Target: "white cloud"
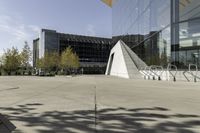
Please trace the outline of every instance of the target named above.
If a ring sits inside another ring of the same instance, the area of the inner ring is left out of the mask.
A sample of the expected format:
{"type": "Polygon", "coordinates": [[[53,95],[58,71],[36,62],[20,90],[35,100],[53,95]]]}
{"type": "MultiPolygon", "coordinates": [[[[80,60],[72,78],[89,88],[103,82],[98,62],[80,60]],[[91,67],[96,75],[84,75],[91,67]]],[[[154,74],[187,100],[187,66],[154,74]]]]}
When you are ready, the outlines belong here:
{"type": "Polygon", "coordinates": [[[29,30],[31,30],[38,33],[39,35],[40,31],[40,27],[34,25],[30,25],[27,27],[31,29],[29,30]]]}
{"type": "Polygon", "coordinates": [[[90,24],[88,24],[86,28],[86,35],[91,36],[95,36],[96,34],[94,25],[90,24]]]}
{"type": "MultiPolygon", "coordinates": [[[[7,46],[10,45],[14,45],[20,49],[24,45],[24,41],[28,41],[31,47],[32,45],[32,40],[37,37],[40,30],[41,29],[37,26],[33,25],[26,25],[22,23],[19,19],[20,19],[20,16],[14,17],[12,17],[8,15],[1,15],[0,13],[0,33],[5,34],[3,35],[9,36],[10,39],[3,43],[6,43],[4,47],[5,49],[13,46],[7,46]]],[[[0,38],[2,41],[3,39],[3,38],[1,39],[1,35],[0,38]]]]}

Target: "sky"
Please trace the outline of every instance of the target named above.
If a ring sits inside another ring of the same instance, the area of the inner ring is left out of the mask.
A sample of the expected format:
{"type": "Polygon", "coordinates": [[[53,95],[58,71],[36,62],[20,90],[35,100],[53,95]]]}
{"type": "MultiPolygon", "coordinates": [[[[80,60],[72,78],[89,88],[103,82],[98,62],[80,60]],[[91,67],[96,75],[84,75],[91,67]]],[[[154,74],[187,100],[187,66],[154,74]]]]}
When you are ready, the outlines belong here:
{"type": "Polygon", "coordinates": [[[112,12],[110,8],[99,0],[0,0],[0,56],[7,48],[11,48],[12,46],[16,47],[21,50],[26,40],[32,48],[32,41],[38,37],[41,29],[43,28],[48,29],[57,30],[57,32],[84,35],[103,37],[112,37],[112,12]]]}

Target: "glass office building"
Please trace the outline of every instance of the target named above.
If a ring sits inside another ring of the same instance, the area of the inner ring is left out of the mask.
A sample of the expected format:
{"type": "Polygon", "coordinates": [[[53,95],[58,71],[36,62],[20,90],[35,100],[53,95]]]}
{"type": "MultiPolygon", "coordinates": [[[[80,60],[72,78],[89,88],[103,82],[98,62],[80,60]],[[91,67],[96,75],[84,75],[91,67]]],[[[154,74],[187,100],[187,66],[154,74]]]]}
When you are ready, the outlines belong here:
{"type": "Polygon", "coordinates": [[[33,43],[33,67],[36,67],[37,61],[40,58],[44,57],[45,53],[48,52],[58,52],[61,56],[61,54],[67,47],[71,47],[75,53],[79,56],[80,66],[81,64],[80,69],[83,69],[85,74],[101,74],[105,73],[105,71],[110,51],[111,47],[111,43],[112,39],[110,38],[95,37],[89,36],[78,35],[70,34],[60,33],[54,30],[44,29],[41,30],[40,38],[34,40],[33,43]]]}
{"type": "Polygon", "coordinates": [[[187,68],[189,64],[195,64],[200,65],[200,4],[200,0],[115,0],[112,5],[113,19],[112,17],[113,25],[113,45],[120,39],[124,41],[137,55],[149,65],[160,65],[165,66],[169,63],[175,64],[179,69],[183,69],[187,68]]]}

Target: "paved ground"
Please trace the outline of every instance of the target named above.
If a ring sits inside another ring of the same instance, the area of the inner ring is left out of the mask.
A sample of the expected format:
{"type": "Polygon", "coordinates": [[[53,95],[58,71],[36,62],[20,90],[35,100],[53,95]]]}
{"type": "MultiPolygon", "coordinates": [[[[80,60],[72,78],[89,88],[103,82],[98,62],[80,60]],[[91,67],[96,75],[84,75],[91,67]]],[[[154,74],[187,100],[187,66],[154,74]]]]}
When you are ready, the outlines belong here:
{"type": "Polygon", "coordinates": [[[0,112],[8,117],[17,127],[17,130],[13,133],[95,133],[95,104],[94,99],[95,89],[96,87],[97,110],[96,129],[98,133],[180,133],[200,133],[200,83],[175,82],[177,83],[169,82],[133,80],[130,80],[101,76],[81,76],[77,77],[53,77],[0,77],[0,112]]]}

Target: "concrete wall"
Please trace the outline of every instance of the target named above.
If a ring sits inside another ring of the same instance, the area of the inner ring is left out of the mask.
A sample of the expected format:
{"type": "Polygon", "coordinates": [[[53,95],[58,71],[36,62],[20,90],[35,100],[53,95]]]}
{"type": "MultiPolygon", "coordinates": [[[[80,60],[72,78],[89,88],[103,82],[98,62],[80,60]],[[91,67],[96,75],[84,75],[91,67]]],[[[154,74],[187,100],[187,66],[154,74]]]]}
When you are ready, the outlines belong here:
{"type": "Polygon", "coordinates": [[[106,71],[106,75],[118,76],[119,77],[125,78],[129,78],[128,72],[126,66],[123,53],[122,54],[122,49],[120,43],[118,42],[113,48],[110,53],[110,57],[111,57],[112,54],[114,54],[113,58],[113,62],[111,62],[111,58],[110,58],[109,59],[106,71]],[[111,67],[110,69],[110,73],[109,71],[109,67],[111,67]]]}

